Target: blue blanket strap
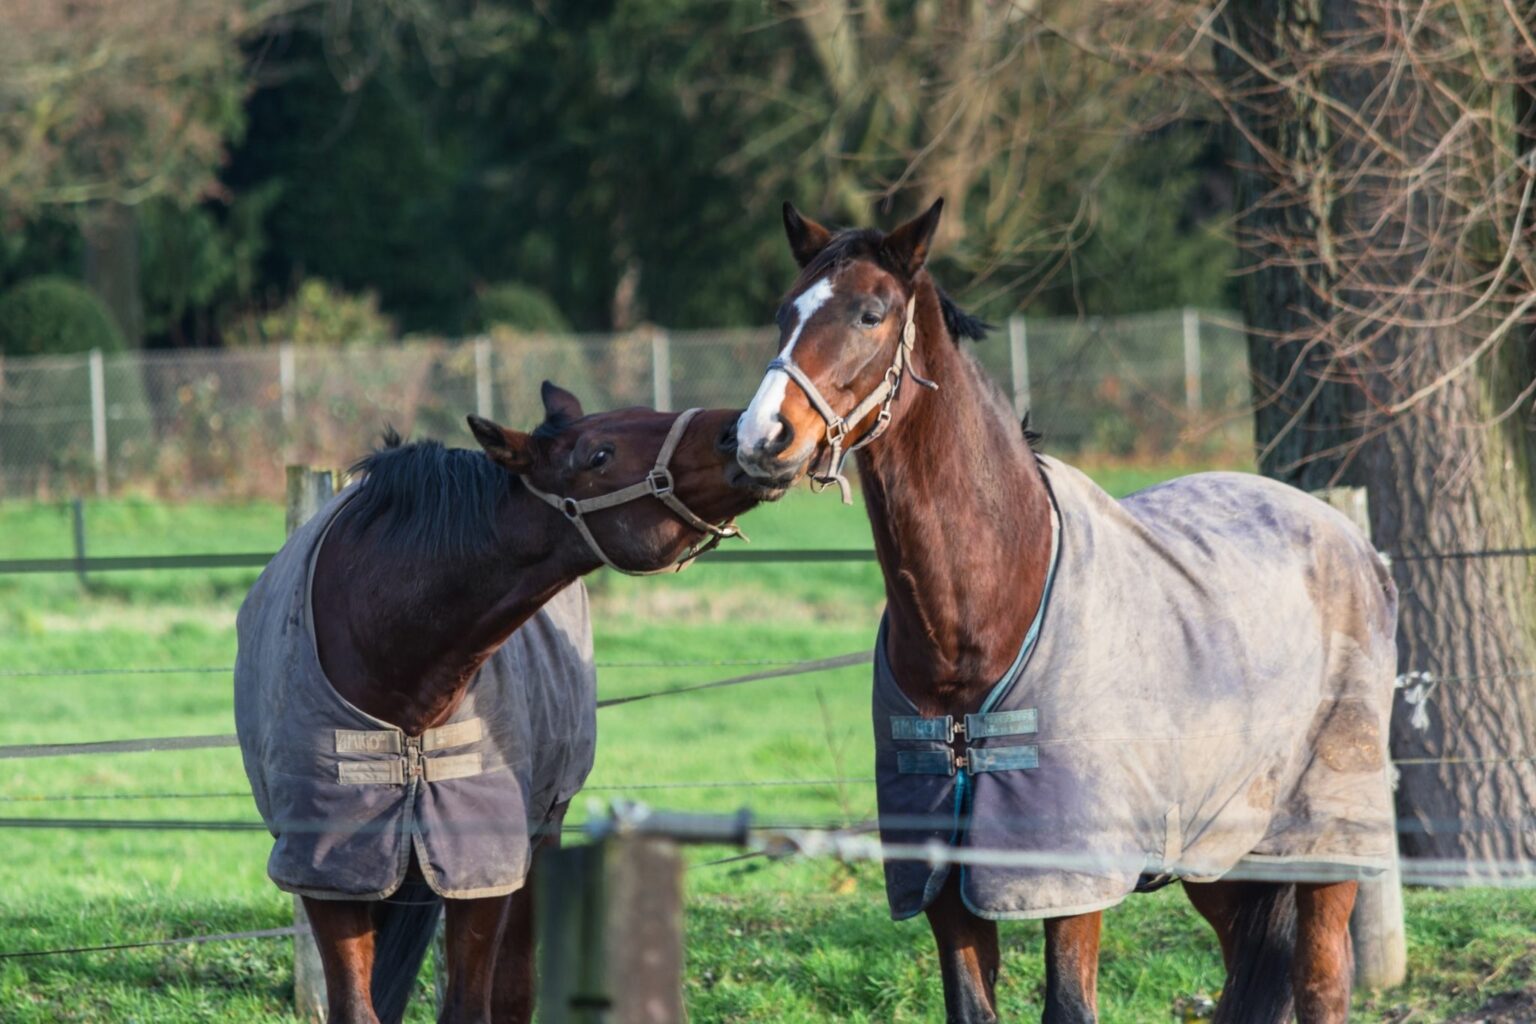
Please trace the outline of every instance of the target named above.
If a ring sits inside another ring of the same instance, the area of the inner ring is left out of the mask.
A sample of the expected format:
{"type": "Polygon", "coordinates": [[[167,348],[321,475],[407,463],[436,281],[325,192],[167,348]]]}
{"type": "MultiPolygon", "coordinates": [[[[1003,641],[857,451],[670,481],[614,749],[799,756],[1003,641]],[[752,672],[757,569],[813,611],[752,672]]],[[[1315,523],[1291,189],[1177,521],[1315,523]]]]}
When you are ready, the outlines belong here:
{"type": "MultiPolygon", "coordinates": [[[[891,732],[893,740],[950,743],[957,733],[963,733],[968,741],[964,755],[958,762],[973,773],[1034,769],[1038,767],[1038,749],[1034,745],[984,747],[974,746],[974,740],[1032,734],[1038,731],[1038,712],[1034,707],[966,715],[964,725],[957,728],[953,717],[891,716],[891,732]]],[[[934,750],[897,750],[898,772],[902,774],[931,774],[953,776],[957,771],[957,759],[949,749],[934,750]]]]}
{"type": "Polygon", "coordinates": [[[1019,735],[1036,733],[1038,729],[1038,713],[1036,708],[1023,708],[1015,710],[966,715],[964,730],[968,740],[1019,735]]]}
{"type": "Polygon", "coordinates": [[[891,716],[891,735],[894,740],[949,742],[953,737],[955,729],[953,716],[946,715],[941,717],[929,718],[918,716],[891,716]]]}
{"type": "Polygon", "coordinates": [[[898,772],[902,774],[919,774],[953,776],[956,771],[955,759],[949,750],[932,750],[910,751],[897,751],[897,760],[898,772]]]}
{"type": "Polygon", "coordinates": [[[1035,769],[1039,767],[1038,748],[1034,745],[1022,745],[1020,746],[976,747],[968,748],[966,758],[968,771],[973,774],[978,773],[1035,769]]]}

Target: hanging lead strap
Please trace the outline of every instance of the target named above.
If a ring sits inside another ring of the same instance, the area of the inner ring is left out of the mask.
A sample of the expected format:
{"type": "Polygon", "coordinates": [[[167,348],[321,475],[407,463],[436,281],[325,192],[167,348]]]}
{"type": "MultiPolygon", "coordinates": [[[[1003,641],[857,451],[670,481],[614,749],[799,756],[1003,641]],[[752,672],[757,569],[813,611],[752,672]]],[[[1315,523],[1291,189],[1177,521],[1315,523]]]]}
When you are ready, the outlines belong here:
{"type": "Polygon", "coordinates": [[[912,367],[911,356],[916,343],[915,293],[906,305],[906,317],[897,351],[880,384],[846,416],[839,416],[812,381],[794,362],[792,356],[782,355],[770,362],[768,370],[781,370],[798,384],[816,411],[825,421],[828,450],[826,466],[823,471],[809,473],[813,489],[820,490],[833,483],[837,483],[844,504],[852,504],[851,489],[843,471],[847,457],[872,442],[884,433],[891,421],[891,410],[905,375],[909,374],[916,383],[929,390],[937,390],[939,385],[917,373],[912,367]],[[845,448],[844,443],[849,432],[865,419],[877,406],[879,410],[874,424],[856,441],[845,448]]]}
{"type": "Polygon", "coordinates": [[[563,497],[541,491],[524,478],[523,483],[531,494],[560,511],[576,528],[591,550],[606,566],[628,575],[650,575],[681,571],[701,555],[717,546],[725,538],[745,536],[732,520],[719,527],[699,517],[677,497],[670,462],[690,422],[701,410],[693,407],[680,414],[673,423],[652,467],[644,480],[607,494],[585,499],[563,497]],[[708,536],[695,543],[672,565],[652,570],[627,569],[616,564],[610,559],[585,522],[586,514],[619,506],[649,496],[657,498],[690,527],[708,536]]]}

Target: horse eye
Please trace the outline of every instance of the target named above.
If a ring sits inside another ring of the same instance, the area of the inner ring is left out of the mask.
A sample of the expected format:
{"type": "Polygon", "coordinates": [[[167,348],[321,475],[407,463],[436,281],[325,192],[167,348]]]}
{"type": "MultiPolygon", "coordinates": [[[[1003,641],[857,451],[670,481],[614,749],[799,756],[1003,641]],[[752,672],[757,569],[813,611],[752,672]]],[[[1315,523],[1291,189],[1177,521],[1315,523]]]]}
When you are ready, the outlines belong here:
{"type": "Polygon", "coordinates": [[[883,320],[883,314],[873,311],[866,311],[860,316],[859,321],[860,326],[867,328],[871,328],[879,325],[883,320]]]}
{"type": "Polygon", "coordinates": [[[589,468],[596,469],[601,467],[609,462],[614,454],[612,450],[608,448],[601,448],[592,455],[589,460],[589,468]]]}

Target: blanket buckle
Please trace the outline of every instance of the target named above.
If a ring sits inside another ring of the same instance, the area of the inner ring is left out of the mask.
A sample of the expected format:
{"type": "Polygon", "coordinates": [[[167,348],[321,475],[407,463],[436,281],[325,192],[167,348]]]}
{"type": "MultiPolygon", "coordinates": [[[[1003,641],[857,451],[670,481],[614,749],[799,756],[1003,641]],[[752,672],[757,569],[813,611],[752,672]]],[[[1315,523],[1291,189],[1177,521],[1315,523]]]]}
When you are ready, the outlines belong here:
{"type": "Polygon", "coordinates": [[[406,736],[405,741],[406,767],[405,773],[407,780],[418,778],[422,775],[422,741],[420,737],[412,737],[406,736]]]}

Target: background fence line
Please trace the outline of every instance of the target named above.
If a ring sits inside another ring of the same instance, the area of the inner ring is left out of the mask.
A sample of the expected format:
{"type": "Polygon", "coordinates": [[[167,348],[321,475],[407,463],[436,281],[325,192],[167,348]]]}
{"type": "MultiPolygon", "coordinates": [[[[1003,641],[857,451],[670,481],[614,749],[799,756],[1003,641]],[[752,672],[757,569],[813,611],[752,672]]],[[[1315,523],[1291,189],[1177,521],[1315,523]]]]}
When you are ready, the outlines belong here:
{"type": "MultiPolygon", "coordinates": [[[[631,405],[737,407],[748,402],[776,341],[770,328],[670,331],[649,327],[625,334],[556,336],[497,333],[462,340],[426,339],[327,348],[291,345],[211,350],[164,350],[0,359],[0,496],[105,493],[127,486],[183,494],[190,480],[214,495],[275,494],[284,463],[347,465],[365,451],[388,423],[407,433],[469,444],[462,417],[471,411],[523,428],[543,419],[536,384],[546,377],[571,389],[594,411],[631,405]]],[[[1180,446],[1248,446],[1250,430],[1241,412],[1251,402],[1245,339],[1234,314],[1186,309],[1118,317],[1014,318],[973,350],[1022,415],[1036,401],[1032,419],[1057,452],[1158,455],[1180,446]]]]}

